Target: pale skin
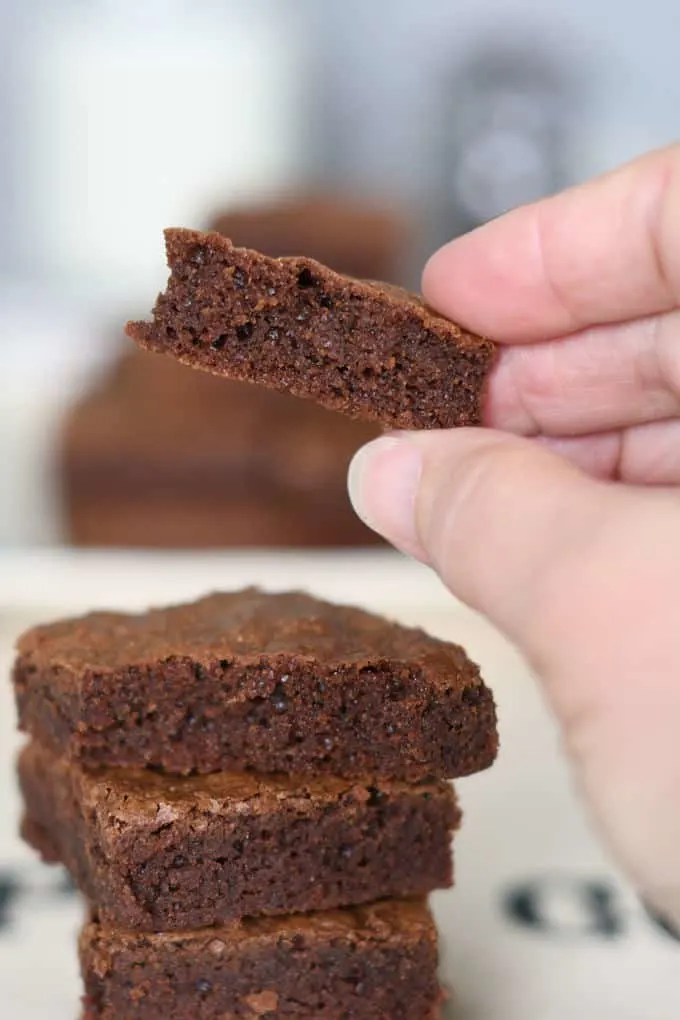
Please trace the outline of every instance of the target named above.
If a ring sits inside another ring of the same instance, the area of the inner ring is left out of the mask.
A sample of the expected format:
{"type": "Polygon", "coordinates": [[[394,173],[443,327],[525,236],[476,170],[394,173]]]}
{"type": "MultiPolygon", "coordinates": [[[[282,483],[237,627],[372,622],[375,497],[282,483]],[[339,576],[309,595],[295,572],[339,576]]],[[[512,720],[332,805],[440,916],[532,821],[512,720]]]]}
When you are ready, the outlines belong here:
{"type": "Polygon", "coordinates": [[[581,787],[604,840],[644,897],[680,926],[680,144],[649,155],[597,180],[511,213],[447,245],[433,256],[423,274],[423,294],[441,313],[497,341],[501,351],[488,388],[484,428],[391,435],[371,443],[356,456],[350,472],[350,492],[359,515],[400,549],[432,565],[455,595],[484,614],[519,647],[543,683],[581,787]]]}

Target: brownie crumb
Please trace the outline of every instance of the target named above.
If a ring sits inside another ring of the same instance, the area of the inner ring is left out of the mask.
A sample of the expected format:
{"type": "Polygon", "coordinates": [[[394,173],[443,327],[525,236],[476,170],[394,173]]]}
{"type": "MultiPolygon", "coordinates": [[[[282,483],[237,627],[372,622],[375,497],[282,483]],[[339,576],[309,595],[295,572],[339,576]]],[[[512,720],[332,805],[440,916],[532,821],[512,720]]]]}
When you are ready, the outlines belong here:
{"type": "Polygon", "coordinates": [[[144,348],[170,355],[187,364],[212,373],[259,384],[307,398],[353,417],[376,420],[387,426],[412,429],[445,428],[480,424],[482,395],[494,354],[494,345],[435,314],[418,297],[392,285],[362,281],[341,275],[306,257],[273,258],[250,249],[238,248],[220,234],[169,228],[165,235],[171,275],[166,292],[158,297],[151,322],[130,322],[126,333],[144,348]]]}

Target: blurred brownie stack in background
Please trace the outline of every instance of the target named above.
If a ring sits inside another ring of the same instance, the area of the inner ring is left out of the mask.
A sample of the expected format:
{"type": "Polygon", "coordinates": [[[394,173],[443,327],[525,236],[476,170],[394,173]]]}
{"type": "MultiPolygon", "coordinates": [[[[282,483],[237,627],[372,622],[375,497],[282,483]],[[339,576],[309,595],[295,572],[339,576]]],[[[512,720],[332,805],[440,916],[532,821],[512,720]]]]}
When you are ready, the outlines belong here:
{"type": "Polygon", "coordinates": [[[354,515],[346,492],[346,471],[355,450],[378,433],[374,427],[351,421],[308,402],[245,384],[229,382],[184,367],[169,359],[132,350],[125,353],[103,385],[84,397],[68,415],[61,438],[60,465],[65,530],[71,543],[83,546],[157,548],[252,547],[355,547],[372,545],[379,540],[354,515]]]}
{"type": "MultiPolygon", "coordinates": [[[[61,431],[58,468],[66,540],[80,546],[171,548],[243,547],[331,548],[372,546],[380,540],[355,517],[346,494],[346,471],[354,451],[379,433],[377,427],[355,422],[298,399],[196,373],[163,358],[125,349],[104,379],[70,409],[61,431]]],[[[298,254],[311,256],[337,270],[358,277],[397,282],[407,231],[397,214],[347,200],[318,196],[254,207],[237,208],[217,214],[209,224],[239,244],[276,256],[298,254]]]]}

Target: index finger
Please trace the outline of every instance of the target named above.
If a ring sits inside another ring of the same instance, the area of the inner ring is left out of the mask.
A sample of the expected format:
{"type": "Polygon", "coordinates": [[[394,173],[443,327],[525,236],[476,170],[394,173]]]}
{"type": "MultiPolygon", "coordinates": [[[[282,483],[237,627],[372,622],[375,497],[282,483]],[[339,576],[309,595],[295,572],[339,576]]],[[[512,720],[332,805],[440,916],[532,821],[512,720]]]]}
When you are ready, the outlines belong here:
{"type": "Polygon", "coordinates": [[[609,174],[536,203],[515,210],[442,247],[429,261],[423,274],[423,293],[435,309],[474,331],[511,344],[556,338],[597,324],[612,323],[671,310],[680,304],[680,237],[676,228],[680,218],[680,144],[641,158],[609,174]]]}

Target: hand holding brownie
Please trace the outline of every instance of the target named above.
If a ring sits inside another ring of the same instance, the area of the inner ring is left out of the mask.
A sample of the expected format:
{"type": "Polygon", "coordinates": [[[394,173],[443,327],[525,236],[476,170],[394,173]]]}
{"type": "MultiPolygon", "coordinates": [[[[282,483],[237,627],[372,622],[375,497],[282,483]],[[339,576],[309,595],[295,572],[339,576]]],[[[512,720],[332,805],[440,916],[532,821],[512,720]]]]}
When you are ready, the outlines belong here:
{"type": "Polygon", "coordinates": [[[485,614],[519,646],[541,677],[560,721],[581,783],[608,842],[643,894],[662,911],[680,924],[680,740],[680,266],[680,145],[648,156],[598,180],[507,215],[446,246],[432,258],[423,275],[426,299],[438,310],[497,340],[503,347],[489,386],[485,423],[497,431],[460,430],[396,434],[375,441],[358,454],[351,471],[351,493],[360,517],[402,549],[434,566],[455,594],[485,614]]]}

